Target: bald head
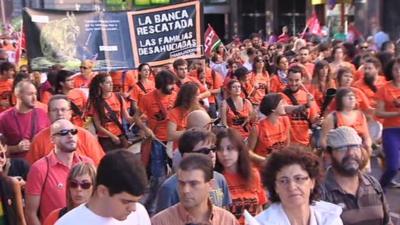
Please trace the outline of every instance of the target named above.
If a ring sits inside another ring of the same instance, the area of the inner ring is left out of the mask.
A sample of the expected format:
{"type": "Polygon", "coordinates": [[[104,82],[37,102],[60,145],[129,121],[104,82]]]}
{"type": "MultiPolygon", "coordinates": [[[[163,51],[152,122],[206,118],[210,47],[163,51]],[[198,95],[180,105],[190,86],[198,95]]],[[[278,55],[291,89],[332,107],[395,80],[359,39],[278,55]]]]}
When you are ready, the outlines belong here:
{"type": "Polygon", "coordinates": [[[189,113],[189,115],[187,117],[187,129],[196,127],[201,128],[206,128],[207,126],[207,125],[211,124],[212,121],[210,117],[206,111],[202,110],[196,110],[189,113]]]}
{"type": "Polygon", "coordinates": [[[76,127],[68,120],[66,119],[59,119],[52,123],[51,128],[51,135],[53,135],[64,129],[72,129],[76,127]]]}

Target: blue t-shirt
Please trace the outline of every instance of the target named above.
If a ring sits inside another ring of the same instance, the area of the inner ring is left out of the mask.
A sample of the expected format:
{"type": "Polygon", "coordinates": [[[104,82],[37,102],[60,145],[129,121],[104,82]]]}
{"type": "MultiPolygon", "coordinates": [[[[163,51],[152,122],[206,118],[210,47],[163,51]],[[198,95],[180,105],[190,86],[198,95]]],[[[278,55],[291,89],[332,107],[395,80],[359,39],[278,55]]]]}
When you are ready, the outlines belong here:
{"type": "MultiPolygon", "coordinates": [[[[157,213],[165,209],[178,203],[179,201],[179,197],[177,188],[178,186],[178,180],[175,173],[174,175],[168,178],[161,186],[157,194],[156,214],[157,213]]],[[[214,171],[215,186],[209,193],[211,202],[215,205],[219,207],[228,207],[232,202],[228,188],[227,183],[223,175],[219,173],[214,171]]]]}

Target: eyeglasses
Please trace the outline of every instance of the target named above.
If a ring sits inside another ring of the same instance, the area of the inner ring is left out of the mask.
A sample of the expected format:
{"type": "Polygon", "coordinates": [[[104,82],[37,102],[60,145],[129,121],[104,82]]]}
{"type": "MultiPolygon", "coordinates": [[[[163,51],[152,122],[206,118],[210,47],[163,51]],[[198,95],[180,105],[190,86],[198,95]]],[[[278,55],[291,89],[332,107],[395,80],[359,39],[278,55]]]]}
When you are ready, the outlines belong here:
{"type": "Polygon", "coordinates": [[[361,146],[359,145],[350,145],[341,147],[337,148],[332,149],[338,151],[342,152],[346,152],[350,150],[359,150],[361,146]]]}
{"type": "Polygon", "coordinates": [[[204,154],[207,155],[211,152],[215,152],[216,151],[216,147],[214,146],[213,146],[209,148],[208,147],[204,147],[199,149],[193,152],[204,154]]]}
{"type": "Polygon", "coordinates": [[[64,113],[68,111],[70,111],[70,109],[68,108],[62,108],[56,109],[58,108],[56,108],[50,109],[50,112],[59,112],[64,113]]]}
{"type": "Polygon", "coordinates": [[[0,152],[0,158],[4,158],[2,159],[6,158],[6,153],[4,152],[0,152]]]}
{"type": "Polygon", "coordinates": [[[55,135],[63,136],[67,136],[68,134],[75,135],[79,132],[78,131],[77,129],[64,129],[60,131],[54,134],[53,133],[53,137],[55,135]]]}
{"type": "Polygon", "coordinates": [[[77,189],[75,188],[81,187],[81,188],[86,190],[90,188],[92,185],[93,184],[87,181],[85,181],[79,182],[75,180],[71,180],[70,182],[69,180],[69,184],[70,188],[77,189]]]}
{"type": "Polygon", "coordinates": [[[292,178],[284,177],[276,180],[276,181],[279,185],[287,187],[290,183],[292,180],[295,184],[299,185],[303,185],[309,178],[308,176],[296,176],[291,179],[292,178]]]}

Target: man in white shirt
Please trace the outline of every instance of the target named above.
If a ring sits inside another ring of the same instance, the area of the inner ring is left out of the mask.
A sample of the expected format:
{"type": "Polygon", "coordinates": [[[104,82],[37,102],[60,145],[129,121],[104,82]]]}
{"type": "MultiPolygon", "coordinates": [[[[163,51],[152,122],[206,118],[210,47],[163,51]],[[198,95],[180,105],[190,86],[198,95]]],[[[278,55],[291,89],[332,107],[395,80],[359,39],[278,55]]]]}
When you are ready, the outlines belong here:
{"type": "Polygon", "coordinates": [[[85,225],[89,224],[104,225],[151,225],[147,210],[138,202],[144,192],[147,185],[147,179],[144,167],[135,157],[134,154],[123,150],[108,153],[101,161],[97,170],[96,183],[94,193],[88,203],[81,205],[67,213],[56,222],[56,225],[85,225]]]}

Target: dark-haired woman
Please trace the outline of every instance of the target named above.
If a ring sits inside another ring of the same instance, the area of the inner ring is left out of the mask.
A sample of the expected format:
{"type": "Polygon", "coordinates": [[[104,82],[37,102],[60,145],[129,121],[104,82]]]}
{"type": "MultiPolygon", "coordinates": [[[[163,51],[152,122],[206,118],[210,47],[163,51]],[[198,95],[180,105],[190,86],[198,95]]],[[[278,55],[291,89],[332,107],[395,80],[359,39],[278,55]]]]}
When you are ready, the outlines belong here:
{"type": "Polygon", "coordinates": [[[227,88],[229,95],[227,99],[222,102],[221,107],[221,111],[220,115],[222,123],[226,126],[236,130],[243,136],[241,137],[247,138],[253,121],[251,120],[255,119],[253,112],[253,107],[250,101],[246,99],[241,97],[242,92],[241,89],[241,85],[239,81],[234,79],[228,83],[227,88]]]}
{"type": "Polygon", "coordinates": [[[267,201],[266,194],[262,185],[259,173],[257,170],[252,168],[248,152],[244,143],[244,141],[240,134],[235,129],[228,128],[217,133],[217,139],[216,143],[217,149],[217,160],[215,168],[218,172],[222,173],[227,181],[230,194],[232,199],[232,203],[229,208],[229,211],[234,214],[241,224],[244,224],[243,212],[246,210],[254,216],[262,211],[262,207],[267,201]]]}
{"type": "Polygon", "coordinates": [[[189,113],[195,110],[199,109],[203,109],[199,102],[198,96],[199,94],[199,88],[197,83],[191,82],[187,82],[182,85],[178,93],[175,101],[174,108],[168,112],[168,122],[167,126],[168,140],[171,141],[177,141],[184,132],[186,128],[186,118],[189,113]]]}
{"type": "Polygon", "coordinates": [[[334,204],[322,201],[318,201],[319,191],[319,187],[321,176],[321,169],[319,159],[315,154],[305,151],[300,148],[291,147],[283,150],[272,153],[263,169],[262,176],[263,183],[269,192],[272,205],[255,217],[260,225],[291,225],[295,224],[312,225],[344,225],[340,217],[342,211],[341,207],[334,204]]]}
{"type": "Polygon", "coordinates": [[[138,81],[134,87],[132,93],[131,92],[131,97],[135,102],[139,102],[141,97],[155,89],[155,85],[154,78],[150,77],[152,73],[150,65],[146,63],[143,64],[140,64],[138,68],[138,81]]]}
{"type": "Polygon", "coordinates": [[[282,55],[278,55],[276,58],[276,66],[277,68],[275,74],[271,76],[270,83],[270,91],[273,92],[279,92],[283,91],[286,86],[288,81],[287,79],[287,75],[289,67],[289,62],[286,56],[282,55]]]}
{"type": "Polygon", "coordinates": [[[83,127],[85,123],[84,113],[85,115],[87,104],[87,96],[82,90],[78,88],[74,88],[74,80],[71,72],[65,70],[61,70],[57,73],[57,77],[55,86],[55,90],[56,94],[63,94],[67,96],[71,101],[72,119],[73,124],[83,127]]]}
{"type": "Polygon", "coordinates": [[[265,161],[269,154],[274,151],[279,150],[288,145],[290,141],[289,135],[290,129],[290,123],[289,119],[286,115],[285,108],[286,103],[281,94],[274,93],[270,93],[263,98],[260,105],[259,110],[266,118],[261,119],[257,125],[258,126],[254,126],[250,133],[248,140],[248,145],[250,152],[250,156],[252,160],[256,165],[261,166],[265,161]]]}
{"type": "Polygon", "coordinates": [[[328,62],[324,60],[320,60],[315,63],[315,65],[312,77],[311,83],[308,88],[308,89],[312,95],[313,95],[318,106],[321,108],[325,97],[326,91],[327,89],[331,88],[335,88],[335,81],[336,80],[332,79],[328,62]]]}
{"type": "Polygon", "coordinates": [[[126,148],[128,144],[122,125],[122,119],[124,118],[130,124],[135,122],[147,135],[154,136],[151,130],[144,126],[140,119],[136,117],[131,117],[128,113],[125,101],[122,96],[113,92],[112,80],[110,75],[106,73],[100,73],[92,79],[89,88],[89,98],[91,110],[99,141],[105,151],[109,151],[121,148],[126,148]]]}
{"type": "Polygon", "coordinates": [[[356,130],[358,134],[363,140],[363,145],[370,155],[371,153],[371,147],[372,143],[368,129],[367,121],[364,113],[356,108],[356,97],[354,93],[351,88],[339,88],[337,92],[335,97],[336,103],[336,110],[329,114],[324,120],[322,126],[321,145],[324,149],[326,146],[326,138],[329,131],[338,127],[342,126],[346,126],[351,127],[356,130]]]}
{"type": "Polygon", "coordinates": [[[268,73],[265,68],[265,64],[264,59],[260,56],[256,56],[253,63],[253,68],[252,73],[250,77],[250,83],[253,84],[253,89],[249,94],[249,99],[253,105],[254,105],[258,106],[260,103],[263,97],[269,92],[270,86],[270,78],[268,73]]]}

